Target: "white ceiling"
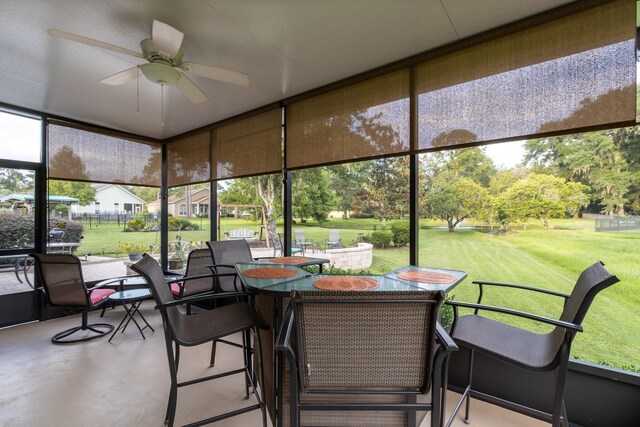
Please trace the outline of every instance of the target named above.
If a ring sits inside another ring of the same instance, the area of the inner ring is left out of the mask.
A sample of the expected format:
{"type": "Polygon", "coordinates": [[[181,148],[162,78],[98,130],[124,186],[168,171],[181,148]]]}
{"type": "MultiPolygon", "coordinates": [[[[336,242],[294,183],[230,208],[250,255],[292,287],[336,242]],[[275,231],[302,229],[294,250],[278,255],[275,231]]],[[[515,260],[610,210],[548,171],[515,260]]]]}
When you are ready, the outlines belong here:
{"type": "Polygon", "coordinates": [[[567,3],[573,0],[196,0],[2,0],[0,8],[0,102],[87,122],[154,138],[164,139],[356,74],[567,3]],[[250,87],[241,87],[191,75],[192,80],[210,97],[206,103],[192,104],[174,87],[166,87],[164,102],[165,125],[161,126],[161,88],[143,78],[139,80],[139,98],[135,80],[118,87],[99,84],[103,78],[144,62],[136,58],[49,36],[46,30],[55,28],[137,51],[141,40],[150,37],[153,18],[166,23],[185,33],[182,49],[186,60],[233,69],[250,74],[250,87]]]}

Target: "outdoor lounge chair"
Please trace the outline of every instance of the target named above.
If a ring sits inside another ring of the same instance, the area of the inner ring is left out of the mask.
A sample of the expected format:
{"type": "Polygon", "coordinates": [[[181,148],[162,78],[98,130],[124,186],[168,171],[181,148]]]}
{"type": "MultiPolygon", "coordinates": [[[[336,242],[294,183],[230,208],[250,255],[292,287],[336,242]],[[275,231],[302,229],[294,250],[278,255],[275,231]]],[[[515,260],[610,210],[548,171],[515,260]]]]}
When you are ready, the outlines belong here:
{"type": "MultiPolygon", "coordinates": [[[[169,426],[173,426],[177,404],[177,388],[240,373],[244,373],[246,397],[249,397],[249,383],[253,390],[257,390],[251,361],[252,353],[257,354],[263,366],[259,327],[264,327],[264,322],[248,303],[240,302],[192,315],[187,315],[178,309],[178,305],[188,302],[221,297],[226,294],[205,294],[174,300],[172,293],[166,283],[161,266],[150,256],[145,254],[142,260],[131,266],[133,270],[145,277],[149,285],[163,320],[166,348],[169,365],[171,384],[165,421],[169,426]],[[180,346],[195,346],[228,336],[240,332],[242,333],[244,366],[242,368],[195,379],[179,382],[177,376],[179,364],[180,346]],[[252,331],[258,349],[254,353],[250,348],[250,335],[252,331]]],[[[266,412],[264,404],[264,387],[261,387],[261,394],[256,393],[257,403],[194,423],[200,425],[217,421],[258,409],[262,411],[263,426],[266,426],[266,412]]],[[[260,371],[260,385],[265,383],[260,371]]],[[[239,296],[243,293],[233,293],[239,296]]]]}
{"type": "MultiPolygon", "coordinates": [[[[469,406],[471,396],[489,398],[493,397],[472,389],[472,380],[474,352],[479,352],[523,369],[534,371],[556,371],[556,379],[552,413],[544,413],[531,408],[525,408],[541,417],[549,419],[554,427],[569,425],[563,398],[564,389],[571,343],[577,332],[582,332],[581,324],[591,303],[598,292],[619,281],[617,277],[607,273],[602,262],[597,262],[581,273],[570,295],[527,286],[483,281],[473,281],[480,286],[478,304],[455,301],[447,301],[454,309],[454,322],[451,335],[458,345],[471,349],[468,376],[468,384],[456,408],[448,421],[447,426],[451,424],[466,397],[465,423],[469,423],[469,406]],[[564,308],[559,320],[550,319],[535,315],[508,309],[480,304],[484,285],[515,288],[564,298],[564,308]],[[554,330],[546,334],[537,334],[478,315],[478,310],[485,310],[513,315],[555,326],[554,330]],[[458,317],[458,307],[474,308],[474,314],[458,317]]],[[[510,402],[500,399],[501,405],[508,406],[510,402]]],[[[513,408],[524,409],[521,405],[511,404],[513,408]]]]}
{"type": "Polygon", "coordinates": [[[290,370],[290,425],[346,425],[347,418],[360,420],[358,425],[371,425],[373,419],[376,425],[419,425],[427,411],[431,411],[431,426],[439,426],[441,421],[441,382],[449,353],[458,347],[437,322],[437,318],[442,297],[439,292],[415,291],[392,292],[374,291],[293,291],[291,302],[278,336],[276,349],[287,354],[290,370]],[[357,398],[347,398],[356,394],[357,398]]]}
{"type": "Polygon", "coordinates": [[[105,323],[88,324],[88,311],[100,307],[114,291],[113,289],[87,288],[83,279],[80,259],[74,255],[64,254],[54,254],[33,253],[29,255],[34,258],[36,273],[42,285],[49,306],[54,306],[81,310],[82,316],[82,324],[58,333],[52,337],[52,343],[63,344],[91,340],[105,335],[113,330],[113,325],[105,323]]]}

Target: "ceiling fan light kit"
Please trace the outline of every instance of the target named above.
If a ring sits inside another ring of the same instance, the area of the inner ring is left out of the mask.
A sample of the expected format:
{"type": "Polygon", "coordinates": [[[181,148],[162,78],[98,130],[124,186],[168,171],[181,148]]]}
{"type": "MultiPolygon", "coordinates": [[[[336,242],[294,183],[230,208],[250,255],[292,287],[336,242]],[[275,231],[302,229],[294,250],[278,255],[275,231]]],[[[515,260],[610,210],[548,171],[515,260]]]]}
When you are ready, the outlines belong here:
{"type": "Polygon", "coordinates": [[[149,63],[140,65],[140,68],[145,77],[152,82],[163,85],[176,85],[182,77],[181,73],[170,66],[159,63],[149,63]]]}

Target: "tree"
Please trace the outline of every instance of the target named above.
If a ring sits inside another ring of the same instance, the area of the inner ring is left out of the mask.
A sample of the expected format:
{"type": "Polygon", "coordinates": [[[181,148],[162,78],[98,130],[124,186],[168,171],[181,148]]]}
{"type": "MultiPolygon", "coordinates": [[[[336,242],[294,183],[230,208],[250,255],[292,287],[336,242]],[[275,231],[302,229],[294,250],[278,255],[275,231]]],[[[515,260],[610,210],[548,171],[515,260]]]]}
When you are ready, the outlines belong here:
{"type": "Polygon", "coordinates": [[[48,195],[66,196],[78,199],[81,206],[82,205],[87,205],[95,201],[96,190],[88,183],[73,181],[49,180],[48,183],[48,195]]]}
{"type": "Polygon", "coordinates": [[[325,167],[329,174],[329,179],[331,183],[331,187],[336,195],[336,199],[337,208],[343,211],[343,217],[348,218],[348,212],[354,210],[354,200],[360,189],[361,184],[364,178],[364,172],[368,162],[350,163],[325,167]]]}
{"type": "Polygon", "coordinates": [[[549,173],[573,182],[582,183],[590,188],[590,195],[600,209],[607,214],[617,213],[623,216],[626,203],[634,203],[638,200],[640,187],[640,150],[637,143],[640,139],[640,133],[637,128],[624,128],[613,131],[603,131],[527,141],[526,146],[527,153],[525,159],[526,163],[532,165],[537,172],[549,173]]]}
{"type": "Polygon", "coordinates": [[[24,171],[16,169],[4,168],[0,168],[0,194],[22,193],[30,190],[34,188],[34,173],[30,171],[24,171]]]}
{"type": "Polygon", "coordinates": [[[277,239],[276,228],[276,224],[277,218],[282,214],[282,185],[277,174],[250,177],[232,180],[228,187],[220,192],[219,198],[222,204],[254,204],[263,206],[267,232],[268,236],[267,240],[268,244],[274,239],[277,239]]]}
{"type": "Polygon", "coordinates": [[[568,212],[573,212],[581,206],[576,206],[589,197],[582,191],[587,187],[568,184],[564,179],[545,174],[532,173],[521,180],[516,181],[512,186],[507,189],[499,199],[499,202],[508,222],[524,222],[530,218],[538,219],[546,231],[549,227],[548,219],[562,217],[568,212]]]}
{"type": "Polygon", "coordinates": [[[329,171],[323,168],[312,168],[294,172],[294,178],[292,184],[292,205],[293,215],[300,217],[301,221],[305,222],[307,218],[312,218],[318,222],[321,226],[327,219],[328,214],[337,206],[337,200],[335,195],[331,188],[331,184],[329,178],[329,171]]]}
{"type": "Polygon", "coordinates": [[[363,169],[360,188],[353,200],[354,209],[369,213],[385,224],[386,219],[395,217],[400,218],[408,211],[409,189],[409,160],[407,156],[392,158],[386,158],[368,161],[363,169]]]}
{"type": "Polygon", "coordinates": [[[436,176],[433,180],[432,185],[425,195],[427,212],[431,215],[446,221],[449,232],[455,231],[455,227],[465,219],[472,216],[476,216],[485,209],[485,205],[488,203],[487,190],[469,178],[456,176],[452,171],[444,171],[436,176]]]}

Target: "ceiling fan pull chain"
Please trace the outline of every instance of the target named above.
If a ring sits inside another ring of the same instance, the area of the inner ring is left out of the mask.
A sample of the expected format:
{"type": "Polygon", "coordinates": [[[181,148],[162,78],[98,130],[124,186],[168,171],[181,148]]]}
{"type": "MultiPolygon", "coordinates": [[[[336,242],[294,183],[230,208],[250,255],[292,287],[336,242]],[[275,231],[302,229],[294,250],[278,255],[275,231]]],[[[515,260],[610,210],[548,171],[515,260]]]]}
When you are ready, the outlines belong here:
{"type": "Polygon", "coordinates": [[[136,69],[136,73],[137,93],[137,105],[136,112],[139,113],[140,111],[139,107],[140,105],[140,95],[139,84],[140,70],[140,66],[137,66],[136,69]]]}
{"type": "Polygon", "coordinates": [[[160,83],[161,89],[161,126],[163,127],[165,123],[164,122],[164,89],[165,85],[164,83],[160,83]]]}

